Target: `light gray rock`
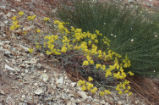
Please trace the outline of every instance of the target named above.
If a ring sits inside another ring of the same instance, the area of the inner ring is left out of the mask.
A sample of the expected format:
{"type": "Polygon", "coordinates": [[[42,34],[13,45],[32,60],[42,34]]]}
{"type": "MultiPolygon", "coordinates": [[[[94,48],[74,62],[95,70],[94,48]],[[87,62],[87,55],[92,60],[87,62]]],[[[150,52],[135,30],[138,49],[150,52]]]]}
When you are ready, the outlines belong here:
{"type": "Polygon", "coordinates": [[[15,105],[15,102],[12,97],[8,96],[6,99],[6,103],[9,105],[15,105]]]}
{"type": "Polygon", "coordinates": [[[37,95],[42,95],[40,94],[44,93],[44,90],[41,88],[39,88],[33,92],[37,95]]]}
{"type": "Polygon", "coordinates": [[[28,104],[24,102],[21,102],[17,105],[28,105],[28,104]]]}
{"type": "Polygon", "coordinates": [[[49,76],[45,73],[43,73],[40,78],[45,82],[47,82],[49,78],[49,76]]]}
{"type": "Polygon", "coordinates": [[[71,85],[73,87],[75,87],[77,83],[76,82],[72,82],[71,85]]]}
{"type": "Polygon", "coordinates": [[[25,26],[23,29],[23,31],[28,31],[34,28],[34,26],[32,25],[30,26],[25,26]]]}
{"type": "Polygon", "coordinates": [[[78,93],[84,100],[88,98],[87,94],[85,92],[81,91],[78,92],[78,93]]]}
{"type": "Polygon", "coordinates": [[[11,11],[10,13],[9,11],[6,16],[9,17],[13,16],[12,15],[11,11]]]}
{"type": "Polygon", "coordinates": [[[59,77],[61,78],[57,79],[56,83],[59,84],[65,83],[64,82],[64,81],[63,77],[59,77]]]}
{"type": "Polygon", "coordinates": [[[5,63],[5,68],[4,66],[5,70],[14,71],[15,71],[15,69],[6,64],[5,63]]]}

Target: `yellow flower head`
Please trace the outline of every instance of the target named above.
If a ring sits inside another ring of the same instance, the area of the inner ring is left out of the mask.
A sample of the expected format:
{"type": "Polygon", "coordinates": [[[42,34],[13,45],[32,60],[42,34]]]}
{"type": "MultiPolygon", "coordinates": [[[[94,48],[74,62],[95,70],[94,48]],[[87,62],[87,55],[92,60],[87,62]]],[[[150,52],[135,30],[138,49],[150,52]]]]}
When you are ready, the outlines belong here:
{"type": "Polygon", "coordinates": [[[108,90],[104,90],[105,94],[110,94],[112,93],[108,90]]]}
{"type": "Polygon", "coordinates": [[[128,96],[131,96],[132,94],[132,92],[130,92],[129,91],[128,96]]]}
{"type": "Polygon", "coordinates": [[[17,16],[14,16],[11,18],[14,22],[17,18],[17,16]]]}
{"type": "Polygon", "coordinates": [[[105,94],[105,92],[104,91],[100,91],[99,94],[100,96],[104,96],[105,94]]]}
{"type": "Polygon", "coordinates": [[[50,18],[46,17],[44,17],[43,20],[46,21],[50,21],[50,18]]]}
{"type": "Polygon", "coordinates": [[[42,31],[39,29],[37,29],[36,32],[39,33],[42,31]]]}
{"type": "Polygon", "coordinates": [[[66,53],[67,51],[67,49],[64,45],[61,50],[62,53],[66,53]]]}
{"type": "Polygon", "coordinates": [[[93,78],[89,76],[88,79],[89,82],[93,81],[93,78]]]}
{"type": "Polygon", "coordinates": [[[83,62],[83,66],[88,66],[89,64],[90,63],[86,60],[84,61],[83,62]]]}
{"type": "Polygon", "coordinates": [[[24,12],[23,11],[19,11],[18,14],[19,16],[23,16],[24,14],[24,12]]]}
{"type": "Polygon", "coordinates": [[[95,86],[93,89],[92,88],[90,92],[93,94],[98,90],[95,86]]]}
{"type": "Polygon", "coordinates": [[[91,60],[88,62],[93,65],[95,63],[93,62],[95,61],[91,60]]]}
{"type": "Polygon", "coordinates": [[[93,86],[94,85],[88,82],[86,83],[87,89],[88,90],[90,90],[93,86]]]}
{"type": "Polygon", "coordinates": [[[34,49],[30,48],[28,49],[29,53],[33,53],[34,49]]]}
{"type": "Polygon", "coordinates": [[[31,15],[33,16],[28,16],[27,19],[30,20],[34,20],[36,17],[36,15],[31,15]]]}
{"type": "Polygon", "coordinates": [[[96,69],[97,69],[101,68],[101,64],[96,64],[96,69]]]}
{"type": "Polygon", "coordinates": [[[134,76],[134,73],[130,71],[127,73],[131,76],[134,76]]]}
{"type": "Polygon", "coordinates": [[[85,91],[87,89],[85,85],[84,84],[81,88],[82,91],[85,91]]]}

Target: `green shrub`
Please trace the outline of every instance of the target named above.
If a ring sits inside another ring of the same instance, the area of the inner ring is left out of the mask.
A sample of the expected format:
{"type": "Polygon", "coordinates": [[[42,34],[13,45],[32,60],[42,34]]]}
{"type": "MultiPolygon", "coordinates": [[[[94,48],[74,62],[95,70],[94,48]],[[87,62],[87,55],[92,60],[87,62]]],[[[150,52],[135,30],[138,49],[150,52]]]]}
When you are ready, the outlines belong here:
{"type": "MultiPolygon", "coordinates": [[[[59,8],[58,13],[58,15],[63,21],[68,22],[73,26],[82,28],[83,31],[88,31],[93,32],[97,29],[102,33],[108,37],[111,41],[112,42],[110,48],[114,50],[116,52],[124,56],[126,54],[127,54],[132,63],[131,70],[137,74],[145,76],[152,76],[154,77],[159,71],[159,36],[158,38],[159,29],[157,25],[145,15],[145,13],[141,8],[137,8],[134,6],[135,8],[131,8],[128,6],[120,4],[112,3],[108,3],[92,2],[88,0],[75,0],[72,6],[63,5],[59,8]]],[[[98,37],[99,42],[98,47],[103,48],[101,49],[106,50],[102,40],[104,36],[100,37],[98,37]]]]}

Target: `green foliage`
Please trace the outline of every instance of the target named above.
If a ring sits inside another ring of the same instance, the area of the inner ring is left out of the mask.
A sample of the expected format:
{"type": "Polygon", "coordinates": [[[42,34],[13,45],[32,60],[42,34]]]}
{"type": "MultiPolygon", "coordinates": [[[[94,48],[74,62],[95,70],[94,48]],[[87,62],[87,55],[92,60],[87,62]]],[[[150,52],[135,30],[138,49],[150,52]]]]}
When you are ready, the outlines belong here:
{"type": "Polygon", "coordinates": [[[123,5],[118,3],[119,4],[113,3],[108,3],[92,2],[88,0],[75,0],[72,6],[63,5],[63,6],[59,8],[58,15],[63,21],[68,22],[73,26],[82,28],[83,31],[87,31],[94,32],[96,29],[100,31],[103,35],[102,37],[98,37],[99,42],[98,47],[103,48],[101,49],[106,50],[102,40],[104,37],[104,35],[110,39],[112,43],[111,44],[110,48],[116,52],[124,56],[126,54],[127,54],[132,63],[131,70],[136,73],[145,76],[152,76],[154,77],[159,71],[159,37],[158,35],[159,31],[158,26],[145,15],[145,12],[139,7],[133,6],[136,8],[131,8],[128,6],[123,5]],[[153,71],[155,70],[156,72],[153,71]]]}

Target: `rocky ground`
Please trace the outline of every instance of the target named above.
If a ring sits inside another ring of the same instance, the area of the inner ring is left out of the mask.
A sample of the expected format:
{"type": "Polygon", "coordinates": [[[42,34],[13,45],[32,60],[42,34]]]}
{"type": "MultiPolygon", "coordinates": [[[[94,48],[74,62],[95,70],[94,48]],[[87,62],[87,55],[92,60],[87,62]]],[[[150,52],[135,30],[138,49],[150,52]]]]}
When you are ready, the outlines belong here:
{"type": "MultiPolygon", "coordinates": [[[[115,92],[111,95],[101,98],[96,95],[92,96],[83,91],[78,87],[76,82],[72,82],[67,76],[65,71],[59,68],[56,64],[58,63],[56,59],[49,59],[42,54],[43,53],[30,54],[27,49],[31,47],[31,43],[29,43],[22,37],[15,34],[11,33],[8,29],[10,22],[10,18],[16,13],[21,10],[29,14],[33,13],[39,16],[45,16],[47,15],[46,11],[51,10],[51,7],[57,5],[50,5],[42,0],[0,0],[0,105],[147,105],[141,98],[136,97],[135,93],[132,97],[124,96],[118,96],[115,92]]],[[[50,0],[45,0],[48,1],[50,0]]]]}

